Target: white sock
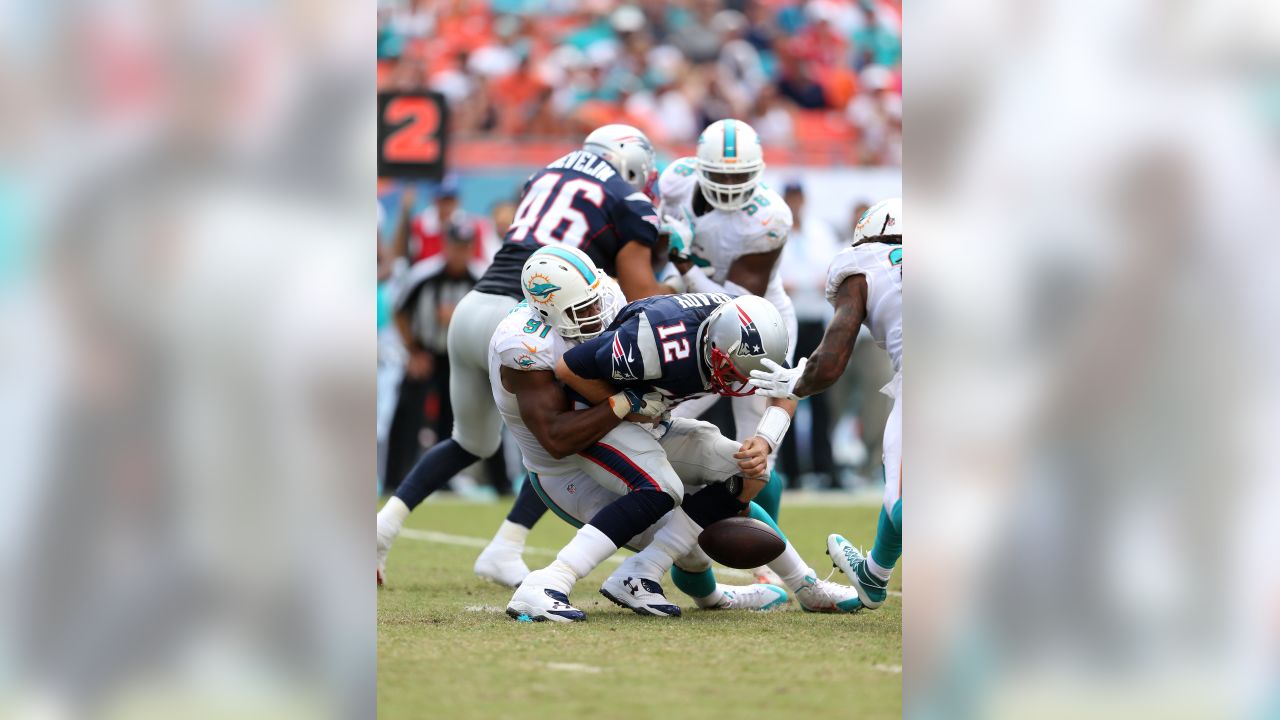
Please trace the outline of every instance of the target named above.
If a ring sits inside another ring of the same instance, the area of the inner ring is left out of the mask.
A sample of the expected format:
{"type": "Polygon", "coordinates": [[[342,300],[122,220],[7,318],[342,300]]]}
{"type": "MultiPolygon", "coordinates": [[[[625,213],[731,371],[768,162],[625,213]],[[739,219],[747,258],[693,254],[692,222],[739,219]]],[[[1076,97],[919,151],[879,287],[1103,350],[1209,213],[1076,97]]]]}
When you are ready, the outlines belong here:
{"type": "Polygon", "coordinates": [[[522,525],[506,520],[505,519],[492,540],[496,541],[500,540],[508,544],[516,547],[522,550],[524,546],[530,530],[522,525]]]}
{"type": "Polygon", "coordinates": [[[407,505],[398,497],[392,496],[377,514],[377,530],[379,535],[394,537],[398,536],[404,521],[411,512],[407,505]]]}
{"type": "Polygon", "coordinates": [[[712,593],[704,597],[698,598],[694,598],[695,604],[700,608],[711,608],[720,605],[724,598],[724,594],[719,583],[717,583],[712,593]]]}
{"type": "Polygon", "coordinates": [[[789,540],[782,554],[768,565],[770,569],[777,573],[790,590],[794,592],[800,590],[805,584],[805,577],[810,576],[816,577],[816,573],[807,565],[795,550],[789,540]]]}
{"type": "Polygon", "coordinates": [[[648,546],[622,563],[615,575],[637,576],[659,581],[676,560],[687,555],[696,547],[701,528],[689,518],[684,511],[677,507],[668,514],[648,546]]]}
{"type": "Polygon", "coordinates": [[[576,535],[558,554],[555,561],[542,570],[536,571],[535,584],[544,585],[568,594],[576,581],[589,573],[617,550],[617,546],[600,530],[589,524],[579,529],[576,535]]]}
{"type": "Polygon", "coordinates": [[[868,552],[865,562],[868,572],[875,577],[887,583],[892,573],[893,568],[884,568],[878,565],[868,552]]]}

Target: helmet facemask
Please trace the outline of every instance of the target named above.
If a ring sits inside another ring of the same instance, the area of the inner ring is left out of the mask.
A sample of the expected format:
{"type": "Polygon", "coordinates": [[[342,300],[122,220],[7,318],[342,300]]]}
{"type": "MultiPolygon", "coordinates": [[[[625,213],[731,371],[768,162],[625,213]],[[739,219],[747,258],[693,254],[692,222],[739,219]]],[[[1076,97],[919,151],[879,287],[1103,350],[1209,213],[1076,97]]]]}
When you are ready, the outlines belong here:
{"type": "Polygon", "coordinates": [[[699,160],[697,174],[698,181],[704,196],[711,205],[717,209],[729,211],[740,209],[750,201],[760,180],[764,167],[763,162],[747,166],[738,166],[723,164],[714,164],[699,160]]]}
{"type": "Polygon", "coordinates": [[[709,364],[711,372],[711,381],[713,389],[718,395],[733,397],[742,397],[753,395],[757,389],[749,383],[749,378],[743,375],[735,366],[727,353],[717,347],[712,346],[710,350],[709,364]]]}
{"type": "Polygon", "coordinates": [[[553,323],[558,334],[567,339],[588,340],[600,335],[616,316],[618,308],[617,295],[602,287],[592,292],[588,297],[555,314],[553,323]]]}

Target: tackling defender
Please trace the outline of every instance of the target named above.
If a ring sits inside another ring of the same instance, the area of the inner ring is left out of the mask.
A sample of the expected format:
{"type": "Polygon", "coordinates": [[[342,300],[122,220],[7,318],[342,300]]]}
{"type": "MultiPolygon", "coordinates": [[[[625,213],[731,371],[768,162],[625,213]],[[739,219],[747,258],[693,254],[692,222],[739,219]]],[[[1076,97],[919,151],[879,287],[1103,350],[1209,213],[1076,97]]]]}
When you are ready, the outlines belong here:
{"type": "MultiPolygon", "coordinates": [[[[531,484],[546,500],[546,488],[563,490],[556,511],[579,527],[618,498],[595,482],[580,466],[596,467],[575,453],[582,451],[593,457],[590,447],[628,418],[650,421],[666,412],[666,402],[655,396],[642,397],[625,390],[599,406],[576,411],[554,375],[554,366],[566,349],[600,334],[616,315],[619,306],[617,290],[584,253],[568,246],[548,246],[537,251],[526,263],[522,275],[525,298],[496,328],[489,350],[492,395],[500,413],[521,447],[531,484]]],[[[722,481],[740,471],[732,456],[740,446],[723,438],[710,424],[686,421],[664,438],[663,447],[669,462],[687,486],[722,481]],[[718,461],[707,461],[706,450],[718,455],[718,461]]],[[[740,587],[718,585],[713,580],[693,597],[702,608],[768,609],[786,602],[786,591],[768,584],[740,587]]],[[[644,581],[614,574],[600,591],[620,604],[643,614],[680,615],[679,608],[666,601],[659,586],[650,594],[644,581]]],[[[710,560],[696,548],[681,554],[681,566],[693,574],[709,570],[710,560]]],[[[551,608],[518,608],[515,615],[526,614],[532,619],[561,618],[554,603],[568,601],[551,595],[551,608]]],[[[652,528],[626,543],[633,549],[646,547],[653,536],[652,528]]]]}
{"type": "MultiPolygon", "coordinates": [[[[496,452],[501,442],[501,421],[495,408],[487,402],[475,402],[489,387],[487,351],[495,327],[522,297],[520,274],[526,260],[542,246],[561,244],[582,248],[607,274],[617,277],[623,291],[631,300],[670,291],[657,283],[651,266],[652,249],[658,238],[658,217],[649,196],[657,176],[653,148],[641,130],[625,125],[608,125],[591,132],[582,148],[554,161],[530,178],[503,244],[486,273],[458,305],[449,328],[447,342],[450,364],[450,396],[456,418],[451,438],[436,444],[418,461],[377,516],[377,581],[382,585],[387,555],[409,512],[467,466],[496,452]]],[[[507,518],[474,565],[478,576],[509,586],[517,586],[529,569],[520,557],[527,534],[546,509],[531,488],[523,488],[507,518]]]]}
{"type": "Polygon", "coordinates": [[[887,585],[901,552],[902,520],[901,484],[902,480],[902,222],[901,199],[893,198],[870,207],[856,226],[853,245],[836,255],[829,269],[826,293],[836,312],[813,355],[790,370],[766,359],[767,369],[751,371],[751,384],[770,397],[796,399],[821,392],[836,382],[846,367],[861,325],[866,325],[877,345],[888,352],[896,374],[882,391],[894,400],[884,433],[884,497],[877,532],[870,554],[866,556],[837,533],[828,537],[828,555],[850,579],[865,607],[875,609],[887,598],[887,585]]]}
{"type": "MultiPolygon", "coordinates": [[[[567,350],[556,366],[556,376],[590,402],[614,404],[620,392],[646,397],[657,395],[673,404],[710,393],[743,395],[752,392],[747,373],[769,359],[783,359],[788,340],[780,313],[768,302],[752,295],[733,299],[722,293],[653,297],[628,305],[603,334],[567,350]]],[[[735,454],[746,481],[736,496],[724,483],[713,483],[685,497],[678,478],[671,477],[665,457],[672,452],[667,438],[684,427],[709,425],[682,418],[663,423],[651,432],[636,424],[618,426],[593,448],[606,448],[612,452],[586,456],[617,475],[626,488],[611,488],[626,494],[595,515],[549,567],[529,574],[507,608],[509,613],[527,612],[545,595],[558,599],[561,620],[586,617],[567,602],[573,584],[624,542],[615,542],[612,549],[597,540],[597,519],[619,503],[645,495],[643,481],[665,490],[672,505],[683,502],[645,551],[633,558],[611,578],[630,577],[637,583],[629,589],[634,598],[607,596],[625,606],[658,605],[665,603],[658,581],[666,568],[695,548],[700,527],[741,512],[766,480],[768,451],[778,444],[789,426],[790,414],[775,400],[776,413],[765,412],[754,433],[735,454]],[[628,476],[638,472],[640,481],[628,476]],[[644,471],[656,467],[652,476],[644,471]]],[[[818,580],[788,542],[783,555],[771,564],[807,611],[852,613],[861,607],[854,589],[818,580]]],[[[717,453],[711,447],[687,456],[693,465],[715,465],[717,453]]],[[[542,485],[551,505],[559,505],[555,492],[542,485]]],[[[566,486],[558,496],[562,499],[574,493],[566,486]]]]}

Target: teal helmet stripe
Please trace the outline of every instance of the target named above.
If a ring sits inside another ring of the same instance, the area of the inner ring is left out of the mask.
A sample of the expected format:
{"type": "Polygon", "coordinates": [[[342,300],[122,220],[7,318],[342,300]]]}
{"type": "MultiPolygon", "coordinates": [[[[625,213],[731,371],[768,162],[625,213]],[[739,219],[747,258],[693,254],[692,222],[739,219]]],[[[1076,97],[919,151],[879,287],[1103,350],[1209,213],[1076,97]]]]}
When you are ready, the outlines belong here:
{"type": "Polygon", "coordinates": [[[551,255],[568,262],[580,272],[589,285],[596,283],[596,276],[589,266],[584,263],[572,253],[556,246],[546,246],[539,251],[551,255]]]}
{"type": "Polygon", "coordinates": [[[724,155],[727,159],[736,157],[736,125],[733,119],[725,122],[724,141],[724,155]]]}

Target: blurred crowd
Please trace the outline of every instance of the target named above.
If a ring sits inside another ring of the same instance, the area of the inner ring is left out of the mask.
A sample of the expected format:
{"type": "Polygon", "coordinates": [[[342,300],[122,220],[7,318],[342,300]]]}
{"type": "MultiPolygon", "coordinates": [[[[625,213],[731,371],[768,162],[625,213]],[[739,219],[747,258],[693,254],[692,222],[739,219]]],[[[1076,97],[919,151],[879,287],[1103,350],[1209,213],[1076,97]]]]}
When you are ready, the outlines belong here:
{"type": "Polygon", "coordinates": [[[730,116],[751,122],[767,146],[782,148],[835,143],[859,163],[899,165],[901,154],[901,9],[899,0],[634,0],[380,0],[378,30],[379,82],[381,89],[432,89],[445,95],[451,107],[451,131],[464,137],[579,138],[598,125],[621,121],[640,127],[658,144],[685,144],[695,140],[703,126],[730,116]]]}
{"type": "MultiPolygon", "coordinates": [[[[378,255],[378,419],[379,477],[383,494],[393,491],[422,453],[450,434],[453,418],[450,405],[447,333],[454,307],[481,277],[514,217],[515,195],[494,202],[486,215],[469,212],[459,204],[459,179],[451,175],[438,185],[405,184],[399,195],[380,205],[378,255]]],[[[848,371],[834,390],[802,401],[797,418],[780,451],[778,468],[792,488],[828,489],[849,487],[873,476],[880,456],[880,437],[889,407],[877,390],[892,374],[885,355],[861,342],[848,371]]],[[[809,355],[820,341],[832,313],[823,293],[829,260],[851,240],[854,225],[869,204],[863,199],[851,204],[847,222],[835,226],[806,201],[805,182],[799,176],[786,181],[782,192],[795,220],[779,266],[784,283],[795,304],[799,323],[797,357],[809,355]]],[[[472,496],[508,494],[523,465],[513,442],[504,442],[504,450],[454,479],[453,491],[472,496]]],[[[704,416],[732,435],[732,416],[725,402],[704,416]]]]}

